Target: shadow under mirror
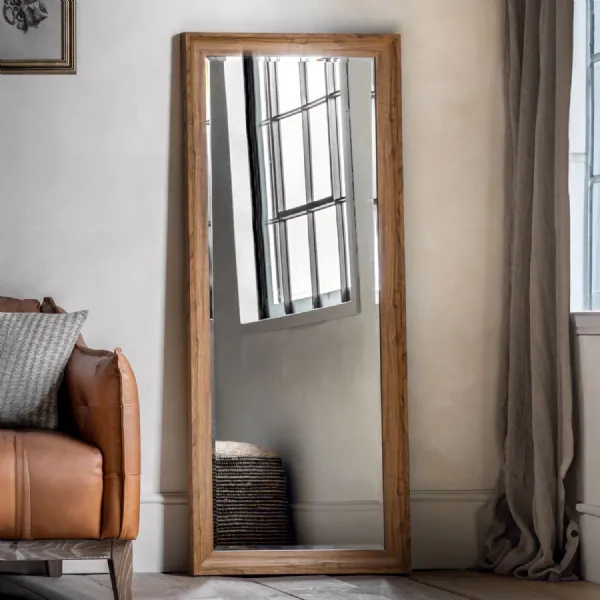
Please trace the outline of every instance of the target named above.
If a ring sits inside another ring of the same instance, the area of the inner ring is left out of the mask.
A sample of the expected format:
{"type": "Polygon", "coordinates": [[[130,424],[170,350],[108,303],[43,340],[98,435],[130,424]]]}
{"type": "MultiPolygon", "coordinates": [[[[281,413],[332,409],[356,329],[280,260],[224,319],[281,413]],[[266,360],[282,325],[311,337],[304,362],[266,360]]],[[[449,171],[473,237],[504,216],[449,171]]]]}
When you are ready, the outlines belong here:
{"type": "Polygon", "coordinates": [[[207,122],[212,315],[213,479],[214,540],[216,549],[334,548],[339,549],[383,549],[384,543],[377,225],[374,76],[372,58],[214,57],[207,62],[207,122]]]}

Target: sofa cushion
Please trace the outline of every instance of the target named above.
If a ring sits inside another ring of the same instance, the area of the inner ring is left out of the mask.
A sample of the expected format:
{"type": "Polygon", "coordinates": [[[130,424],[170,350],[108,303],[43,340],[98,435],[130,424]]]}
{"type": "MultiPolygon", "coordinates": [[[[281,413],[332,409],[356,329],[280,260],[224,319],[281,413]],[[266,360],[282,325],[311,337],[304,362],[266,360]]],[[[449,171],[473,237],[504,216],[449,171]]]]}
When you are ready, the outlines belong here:
{"type": "Polygon", "coordinates": [[[54,429],[58,428],[58,391],[66,365],[87,315],[86,310],[77,313],[67,314],[36,314],[0,313],[0,427],[31,427],[54,429]]]}
{"type": "Polygon", "coordinates": [[[58,432],[22,430],[0,430],[0,539],[96,539],[100,537],[103,484],[103,461],[101,452],[97,448],[58,432]]]}
{"type": "Polygon", "coordinates": [[[41,309],[40,303],[36,300],[30,299],[21,300],[8,297],[0,296],[0,312],[23,313],[39,313],[41,309]]]}

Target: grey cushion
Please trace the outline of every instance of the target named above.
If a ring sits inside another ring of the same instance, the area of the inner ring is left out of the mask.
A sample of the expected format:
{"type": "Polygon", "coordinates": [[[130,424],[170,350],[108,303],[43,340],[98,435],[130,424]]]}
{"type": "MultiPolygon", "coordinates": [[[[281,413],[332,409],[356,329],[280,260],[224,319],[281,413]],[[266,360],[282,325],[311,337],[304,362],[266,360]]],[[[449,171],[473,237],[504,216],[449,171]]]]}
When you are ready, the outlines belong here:
{"type": "Polygon", "coordinates": [[[63,373],[81,329],[87,317],[87,310],[69,314],[15,313],[0,313],[0,427],[26,427],[50,429],[56,429],[58,425],[58,415],[57,396],[63,373]]]}

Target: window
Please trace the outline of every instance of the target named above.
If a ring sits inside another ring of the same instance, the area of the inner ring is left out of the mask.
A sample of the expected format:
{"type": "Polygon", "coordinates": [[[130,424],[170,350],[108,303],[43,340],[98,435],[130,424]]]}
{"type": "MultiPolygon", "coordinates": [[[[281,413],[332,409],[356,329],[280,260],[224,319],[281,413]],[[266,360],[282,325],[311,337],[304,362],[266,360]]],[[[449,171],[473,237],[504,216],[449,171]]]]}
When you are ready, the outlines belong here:
{"type": "Polygon", "coordinates": [[[253,221],[259,312],[259,319],[284,316],[349,302],[358,291],[351,283],[356,269],[351,249],[355,247],[355,228],[352,198],[352,175],[350,141],[347,59],[260,58],[245,57],[244,62],[244,80],[253,208],[253,221]]]}
{"type": "Polygon", "coordinates": [[[569,178],[571,213],[571,310],[600,310],[600,2],[596,0],[575,0],[573,79],[571,99],[570,138],[570,173],[569,178]]]}

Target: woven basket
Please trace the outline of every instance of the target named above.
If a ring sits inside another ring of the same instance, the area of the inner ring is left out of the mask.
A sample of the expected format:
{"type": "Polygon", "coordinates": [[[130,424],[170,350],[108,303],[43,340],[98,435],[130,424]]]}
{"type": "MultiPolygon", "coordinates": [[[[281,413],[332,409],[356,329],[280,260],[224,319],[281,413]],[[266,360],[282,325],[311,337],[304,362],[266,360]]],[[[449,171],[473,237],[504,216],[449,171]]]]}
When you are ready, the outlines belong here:
{"type": "Polygon", "coordinates": [[[216,442],[213,458],[214,534],[216,546],[243,546],[290,545],[294,543],[286,478],[281,458],[254,445],[234,442],[216,442]]]}

